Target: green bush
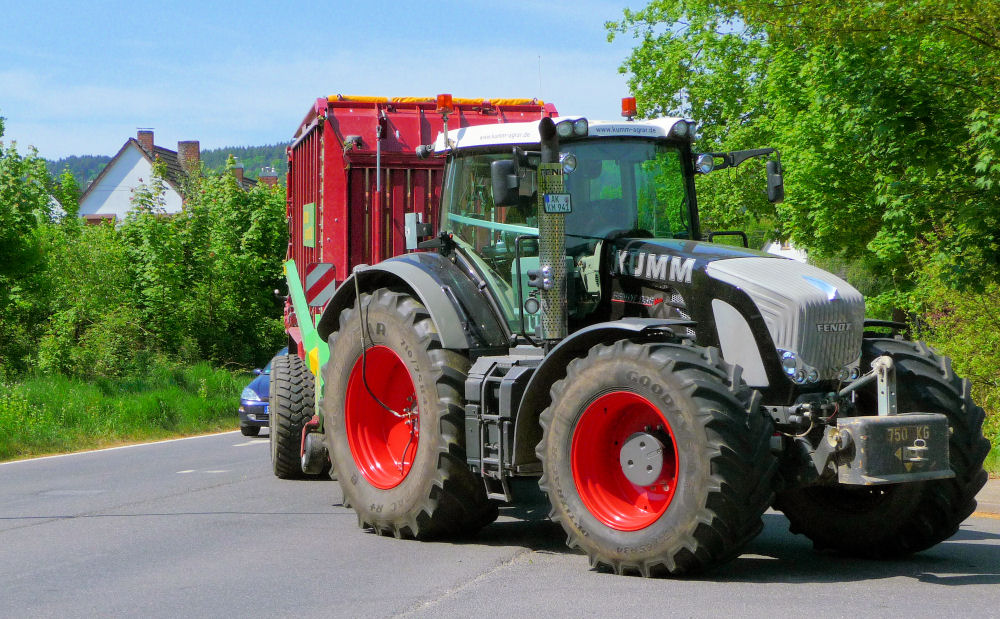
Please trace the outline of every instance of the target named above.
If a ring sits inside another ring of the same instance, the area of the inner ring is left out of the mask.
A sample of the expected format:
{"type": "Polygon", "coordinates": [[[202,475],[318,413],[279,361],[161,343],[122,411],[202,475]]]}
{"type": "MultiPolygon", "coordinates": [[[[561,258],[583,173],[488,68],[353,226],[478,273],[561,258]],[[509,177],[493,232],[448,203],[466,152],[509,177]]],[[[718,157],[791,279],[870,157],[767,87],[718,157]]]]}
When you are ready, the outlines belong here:
{"type": "Polygon", "coordinates": [[[916,324],[919,336],[942,353],[951,357],[955,371],[971,381],[973,397],[988,413],[983,433],[991,440],[994,448],[991,460],[994,472],[1000,472],[1000,285],[991,282],[979,291],[968,289],[963,292],[957,292],[944,285],[932,272],[925,273],[911,300],[913,307],[919,310],[916,324]]]}

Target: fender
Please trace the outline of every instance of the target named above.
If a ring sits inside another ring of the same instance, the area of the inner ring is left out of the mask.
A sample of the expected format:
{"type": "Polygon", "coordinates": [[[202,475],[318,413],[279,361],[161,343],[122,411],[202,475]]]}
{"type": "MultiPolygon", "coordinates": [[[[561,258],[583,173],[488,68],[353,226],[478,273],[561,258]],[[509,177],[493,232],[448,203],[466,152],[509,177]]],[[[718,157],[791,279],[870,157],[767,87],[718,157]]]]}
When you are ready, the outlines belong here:
{"type": "Polygon", "coordinates": [[[384,287],[404,288],[410,291],[427,309],[438,330],[443,348],[474,351],[505,352],[509,343],[506,330],[489,308],[489,304],[472,279],[450,260],[436,253],[409,253],[391,258],[374,265],[360,265],[354,269],[354,273],[339,286],[325,309],[316,329],[323,341],[327,341],[330,334],[338,329],[340,312],[354,304],[356,296],[356,287],[367,292],[384,287]]]}
{"type": "Polygon", "coordinates": [[[546,355],[530,379],[517,410],[512,465],[518,473],[528,474],[540,472],[540,464],[535,453],[535,448],[542,439],[542,429],[539,422],[540,415],[550,402],[549,390],[552,384],[566,375],[566,367],[574,358],[582,356],[593,346],[629,338],[636,339],[669,341],[681,339],[669,328],[674,326],[693,327],[696,323],[690,320],[644,318],[625,318],[614,321],[597,323],[580,330],[563,340],[546,355]]]}

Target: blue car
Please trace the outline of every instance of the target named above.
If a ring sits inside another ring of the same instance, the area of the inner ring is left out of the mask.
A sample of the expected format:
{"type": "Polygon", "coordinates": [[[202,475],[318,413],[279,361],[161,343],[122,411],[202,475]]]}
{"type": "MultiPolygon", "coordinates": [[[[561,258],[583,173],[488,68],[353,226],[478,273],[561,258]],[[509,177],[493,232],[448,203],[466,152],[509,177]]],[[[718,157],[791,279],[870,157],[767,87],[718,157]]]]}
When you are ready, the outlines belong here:
{"type": "MultiPolygon", "coordinates": [[[[271,366],[271,361],[262,369],[255,369],[254,373],[258,375],[243,389],[240,399],[239,416],[241,433],[245,436],[257,436],[261,428],[267,426],[269,422],[269,389],[271,366]]],[[[279,351],[276,356],[288,355],[287,347],[279,351]]]]}

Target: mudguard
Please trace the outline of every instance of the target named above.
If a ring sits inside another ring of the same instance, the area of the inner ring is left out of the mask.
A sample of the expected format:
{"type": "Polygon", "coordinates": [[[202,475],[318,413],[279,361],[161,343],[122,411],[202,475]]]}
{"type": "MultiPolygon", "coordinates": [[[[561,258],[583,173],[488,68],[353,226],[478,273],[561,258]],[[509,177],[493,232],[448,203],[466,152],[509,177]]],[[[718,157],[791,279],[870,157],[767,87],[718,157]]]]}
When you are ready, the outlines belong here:
{"type": "Polygon", "coordinates": [[[506,351],[509,342],[507,332],[491,310],[484,292],[477,288],[473,279],[450,260],[436,253],[412,253],[391,258],[374,265],[358,265],[351,276],[340,285],[325,309],[317,327],[319,335],[325,342],[338,327],[340,313],[355,303],[356,290],[369,291],[384,287],[402,288],[411,291],[427,309],[438,330],[443,348],[474,351],[506,351]]]}
{"type": "Polygon", "coordinates": [[[542,431],[538,419],[550,402],[549,390],[553,383],[566,375],[566,368],[572,359],[584,355],[593,346],[628,338],[638,338],[652,340],[675,340],[679,337],[669,327],[682,326],[693,327],[696,323],[690,320],[645,318],[625,318],[614,321],[598,323],[579,330],[563,340],[546,355],[530,379],[517,410],[512,465],[518,473],[527,474],[540,471],[540,464],[535,454],[535,448],[542,438],[542,431]]]}

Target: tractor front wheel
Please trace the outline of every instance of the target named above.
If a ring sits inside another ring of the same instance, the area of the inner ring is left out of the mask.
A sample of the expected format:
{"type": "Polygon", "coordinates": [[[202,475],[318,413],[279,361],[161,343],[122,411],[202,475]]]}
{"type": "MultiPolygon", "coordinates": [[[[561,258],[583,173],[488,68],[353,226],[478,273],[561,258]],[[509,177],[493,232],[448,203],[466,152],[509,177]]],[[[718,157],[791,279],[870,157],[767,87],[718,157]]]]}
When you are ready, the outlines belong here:
{"type": "Polygon", "coordinates": [[[541,484],[552,504],[551,517],[566,529],[569,546],[584,549],[594,566],[642,576],[675,575],[702,570],[732,558],[762,529],[761,515],[771,501],[776,462],[769,448],[772,423],[759,409],[759,395],[742,381],[739,369],[723,362],[717,350],[667,343],[620,342],[597,346],[569,364],[566,378],[552,385],[551,404],[540,417],[544,435],[537,452],[544,466],[541,484]]]}
{"type": "MultiPolygon", "coordinates": [[[[878,356],[892,356],[896,368],[897,400],[900,413],[921,412],[946,414],[952,432],[949,441],[949,458],[955,478],[910,483],[870,486],[819,486],[791,489],[778,494],[775,504],[789,519],[791,532],[809,536],[817,549],[837,551],[848,555],[872,558],[893,558],[924,550],[952,536],[976,507],[975,496],[988,479],[982,465],[991,445],[981,432],[985,413],[971,398],[969,381],[959,377],[952,371],[950,359],[937,355],[923,343],[883,338],[873,338],[864,340],[862,362],[865,368],[878,356]]],[[[863,414],[877,414],[875,387],[860,392],[857,403],[863,414]]]]}

